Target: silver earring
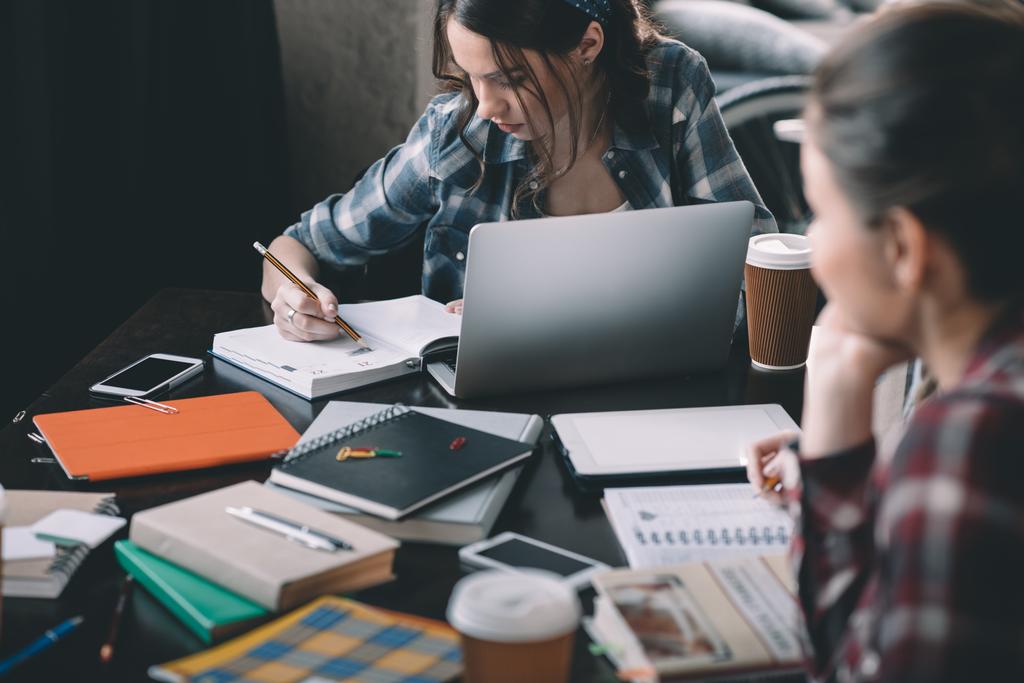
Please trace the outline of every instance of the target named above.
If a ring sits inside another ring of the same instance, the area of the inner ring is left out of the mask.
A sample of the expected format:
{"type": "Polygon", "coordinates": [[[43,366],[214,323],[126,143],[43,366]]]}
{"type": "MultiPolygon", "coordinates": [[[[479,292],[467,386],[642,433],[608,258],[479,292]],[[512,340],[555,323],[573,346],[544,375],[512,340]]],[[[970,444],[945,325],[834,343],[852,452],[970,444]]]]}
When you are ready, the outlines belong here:
{"type": "Polygon", "coordinates": [[[591,60],[589,58],[585,58],[583,61],[583,63],[585,66],[589,66],[591,64],[591,60]]]}

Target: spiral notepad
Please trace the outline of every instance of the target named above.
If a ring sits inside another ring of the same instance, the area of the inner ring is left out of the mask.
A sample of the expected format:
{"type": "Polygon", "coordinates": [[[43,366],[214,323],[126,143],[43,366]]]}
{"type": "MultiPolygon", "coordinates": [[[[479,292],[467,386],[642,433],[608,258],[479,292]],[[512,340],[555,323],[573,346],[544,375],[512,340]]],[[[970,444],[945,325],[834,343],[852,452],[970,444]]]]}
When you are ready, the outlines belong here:
{"type": "Polygon", "coordinates": [[[466,486],[514,465],[530,455],[534,446],[432,417],[398,404],[354,423],[343,425],[332,431],[294,447],[271,473],[270,482],[343,504],[388,519],[399,519],[466,486]],[[401,457],[337,460],[336,454],[343,446],[385,449],[401,452],[401,457]],[[461,436],[465,445],[452,449],[452,445],[461,436]]]}
{"type": "MultiPolygon", "coordinates": [[[[51,559],[32,559],[3,562],[2,591],[5,597],[27,597],[54,598],[59,596],[73,575],[88,556],[90,549],[85,543],[70,547],[57,546],[57,555],[51,559]]],[[[8,503],[8,517],[5,523],[10,526],[29,526],[57,509],[72,509],[115,516],[121,514],[112,494],[57,491],[11,490],[6,492],[8,503]]]]}
{"type": "Polygon", "coordinates": [[[411,414],[410,410],[402,404],[396,404],[355,422],[329,432],[298,445],[289,450],[283,458],[283,463],[293,463],[297,460],[313,452],[359,435],[382,424],[394,422],[411,414]]]}
{"type": "Polygon", "coordinates": [[[774,554],[786,553],[792,535],[793,522],[787,513],[768,501],[755,497],[749,484],[716,484],[655,487],[641,487],[605,490],[605,504],[609,518],[631,566],[635,568],[649,567],[734,556],[774,554]]]}

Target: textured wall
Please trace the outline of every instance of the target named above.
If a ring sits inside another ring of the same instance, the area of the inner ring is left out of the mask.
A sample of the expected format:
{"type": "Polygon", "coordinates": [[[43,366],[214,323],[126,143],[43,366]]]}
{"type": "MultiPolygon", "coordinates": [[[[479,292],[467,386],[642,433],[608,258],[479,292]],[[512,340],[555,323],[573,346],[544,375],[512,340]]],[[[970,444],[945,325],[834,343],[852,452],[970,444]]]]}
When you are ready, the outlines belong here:
{"type": "Polygon", "coordinates": [[[292,202],[296,215],[332,192],[347,190],[354,175],[403,140],[422,110],[433,86],[429,73],[432,10],[435,0],[275,0],[285,88],[292,202]]]}

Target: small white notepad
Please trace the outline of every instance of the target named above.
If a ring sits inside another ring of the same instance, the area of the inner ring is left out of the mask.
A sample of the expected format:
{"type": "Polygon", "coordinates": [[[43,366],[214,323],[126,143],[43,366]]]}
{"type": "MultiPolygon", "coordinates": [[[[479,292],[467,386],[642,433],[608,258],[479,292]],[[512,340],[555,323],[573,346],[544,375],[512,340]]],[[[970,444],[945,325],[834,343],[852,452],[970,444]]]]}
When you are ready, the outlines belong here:
{"type": "Polygon", "coordinates": [[[55,543],[39,539],[35,536],[30,527],[26,526],[16,526],[3,528],[2,549],[2,561],[9,561],[53,558],[56,553],[55,543]]]}
{"type": "Polygon", "coordinates": [[[51,513],[31,526],[33,534],[64,544],[84,543],[91,548],[95,548],[127,523],[123,518],[68,509],[60,509],[51,513]]]}

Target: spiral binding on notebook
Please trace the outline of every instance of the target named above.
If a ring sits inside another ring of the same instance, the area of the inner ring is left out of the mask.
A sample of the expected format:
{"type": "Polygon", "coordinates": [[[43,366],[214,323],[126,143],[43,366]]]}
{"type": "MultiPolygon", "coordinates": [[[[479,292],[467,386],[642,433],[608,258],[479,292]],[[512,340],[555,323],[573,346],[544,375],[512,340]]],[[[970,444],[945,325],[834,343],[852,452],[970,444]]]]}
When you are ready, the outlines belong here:
{"type": "Polygon", "coordinates": [[[709,528],[703,529],[697,528],[693,529],[646,531],[636,528],[636,539],[642,545],[650,545],[670,547],[677,546],[727,547],[738,546],[764,546],[785,545],[789,543],[789,534],[782,525],[774,529],[768,526],[758,528],[753,526],[747,529],[739,528],[730,529],[724,527],[720,529],[709,528]]]}
{"type": "Polygon", "coordinates": [[[401,404],[397,404],[356,422],[314,438],[296,446],[289,450],[283,459],[282,468],[295,462],[303,457],[330,445],[356,436],[372,429],[382,424],[392,422],[403,418],[413,413],[411,409],[401,404]]]}
{"type": "MultiPolygon", "coordinates": [[[[83,543],[70,548],[59,548],[58,553],[48,569],[49,573],[57,573],[62,575],[64,579],[70,579],[74,573],[85,559],[90,551],[89,546],[83,543]]],[[[120,509],[113,496],[102,499],[92,510],[97,514],[116,516],[120,514],[120,509]]]]}

